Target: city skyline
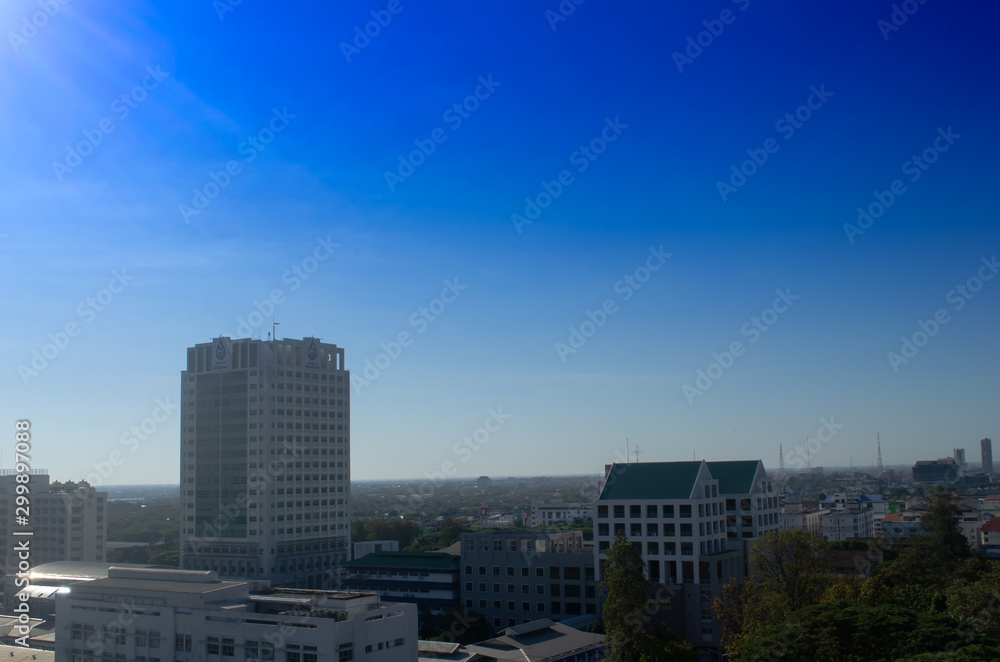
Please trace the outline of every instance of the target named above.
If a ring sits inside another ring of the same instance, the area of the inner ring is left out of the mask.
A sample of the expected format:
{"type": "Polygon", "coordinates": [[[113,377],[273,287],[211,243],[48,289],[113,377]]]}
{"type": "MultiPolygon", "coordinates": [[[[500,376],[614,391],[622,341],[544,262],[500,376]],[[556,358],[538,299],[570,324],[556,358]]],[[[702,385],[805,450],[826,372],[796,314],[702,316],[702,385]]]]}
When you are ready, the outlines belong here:
{"type": "Polygon", "coordinates": [[[418,479],[440,472],[452,475],[595,474],[624,456],[625,439],[641,447],[641,461],[758,459],[775,472],[781,443],[788,469],[798,447],[817,439],[812,466],[871,466],[880,434],[884,465],[908,465],[965,448],[974,467],[981,438],[998,438],[997,392],[1000,247],[993,182],[1000,135],[993,117],[1000,93],[987,74],[1000,49],[989,29],[998,8],[926,3],[900,23],[891,3],[777,8],[746,0],[704,6],[620,8],[585,2],[566,15],[556,1],[492,6],[351,3],[289,11],[226,2],[160,7],[136,0],[110,6],[73,0],[30,30],[37,1],[15,0],[0,10],[6,41],[0,80],[11,92],[0,104],[7,141],[0,141],[0,271],[10,284],[0,397],[9,420],[32,420],[34,464],[62,481],[96,477],[95,485],[174,484],[179,474],[183,350],[216,338],[316,337],[343,348],[351,375],[352,479],[418,479]]]}

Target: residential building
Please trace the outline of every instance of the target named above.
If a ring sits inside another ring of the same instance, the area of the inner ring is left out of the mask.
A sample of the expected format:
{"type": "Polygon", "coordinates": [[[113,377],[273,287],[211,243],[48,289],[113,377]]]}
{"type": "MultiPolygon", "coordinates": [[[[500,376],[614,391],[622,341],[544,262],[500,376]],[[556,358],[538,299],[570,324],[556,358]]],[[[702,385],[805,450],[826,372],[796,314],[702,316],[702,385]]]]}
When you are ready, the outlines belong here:
{"type": "Polygon", "coordinates": [[[992,558],[996,558],[1000,557],[1000,517],[988,517],[983,523],[980,530],[981,536],[981,547],[986,555],[992,558]]]}
{"type": "Polygon", "coordinates": [[[501,635],[485,641],[463,646],[458,644],[434,641],[418,641],[418,662],[424,662],[446,660],[460,662],[508,662],[514,660],[529,662],[600,662],[604,660],[607,646],[603,635],[586,632],[546,619],[542,619],[506,628],[501,635]]]}
{"type": "Polygon", "coordinates": [[[888,498],[880,494],[862,494],[859,498],[860,507],[871,509],[873,516],[873,536],[878,537],[881,532],[882,523],[886,515],[889,514],[889,502],[888,498]]]}
{"type": "Polygon", "coordinates": [[[416,658],[417,641],[416,606],[383,602],[373,593],[270,588],[265,581],[245,582],[220,580],[215,571],[198,571],[110,568],[107,578],[74,584],[71,591],[56,597],[56,659],[68,662],[89,662],[93,660],[272,660],[276,662],[318,662],[325,660],[380,662],[410,662],[416,658]]]}
{"type": "Polygon", "coordinates": [[[585,547],[581,531],[556,532],[522,531],[487,531],[461,534],[461,594],[464,606],[485,616],[493,627],[499,629],[546,618],[555,621],[574,616],[597,613],[594,553],[585,547]]]}
{"type": "Polygon", "coordinates": [[[13,470],[4,470],[0,475],[0,539],[5,540],[5,552],[1,555],[4,592],[3,607],[8,610],[14,603],[14,594],[18,591],[13,582],[20,562],[17,545],[27,537],[15,532],[31,530],[30,561],[31,566],[60,561],[77,561],[100,562],[105,560],[107,524],[106,519],[107,493],[98,491],[88,483],[50,482],[50,476],[43,470],[33,470],[27,474],[28,498],[30,513],[28,526],[18,525],[16,508],[18,504],[17,475],[13,470]]]}
{"type": "Polygon", "coordinates": [[[821,517],[821,535],[829,541],[840,541],[852,539],[870,538],[874,537],[874,513],[872,508],[862,508],[858,502],[852,502],[851,507],[845,510],[836,510],[829,512],[821,517]]]}
{"type": "Polygon", "coordinates": [[[453,610],[460,605],[460,556],[440,552],[405,552],[383,551],[374,552],[344,564],[344,585],[346,589],[377,592],[383,599],[394,602],[406,602],[416,604],[421,619],[453,610]]]}
{"type": "Polygon", "coordinates": [[[917,509],[908,509],[885,515],[882,525],[882,538],[887,539],[894,544],[905,544],[908,539],[917,535],[923,535],[927,533],[923,527],[921,518],[924,511],[917,509]]]}
{"type": "Polygon", "coordinates": [[[222,578],[270,579],[274,584],[305,588],[325,588],[333,585],[333,569],[350,558],[350,376],[345,367],[344,350],[315,338],[268,341],[223,337],[187,349],[187,369],[182,372],[181,413],[181,513],[180,559],[182,569],[217,571],[222,578]]]}
{"type": "Polygon", "coordinates": [[[571,522],[576,519],[592,520],[592,503],[564,503],[558,502],[548,503],[534,502],[525,518],[524,524],[529,527],[544,526],[565,522],[571,522]]]}
{"type": "Polygon", "coordinates": [[[780,512],[780,528],[785,531],[802,531],[815,535],[822,535],[821,517],[832,511],[822,508],[807,508],[800,502],[787,502],[780,512]]]}

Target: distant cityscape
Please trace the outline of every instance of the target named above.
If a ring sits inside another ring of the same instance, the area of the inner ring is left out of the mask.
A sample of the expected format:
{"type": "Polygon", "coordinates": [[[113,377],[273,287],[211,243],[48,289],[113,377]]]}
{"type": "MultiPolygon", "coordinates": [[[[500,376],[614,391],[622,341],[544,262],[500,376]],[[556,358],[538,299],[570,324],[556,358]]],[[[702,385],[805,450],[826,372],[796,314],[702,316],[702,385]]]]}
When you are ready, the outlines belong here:
{"type": "MultiPolygon", "coordinates": [[[[519,649],[532,660],[544,639],[547,660],[600,660],[608,649],[604,635],[591,632],[603,609],[601,583],[612,544],[620,537],[632,542],[659,607],[652,617],[690,644],[702,659],[723,659],[724,633],[714,605],[728,584],[748,580],[749,558],[755,542],[780,532],[805,532],[836,544],[876,540],[887,549],[904,548],[924,532],[927,486],[950,485],[962,537],[983,558],[1000,558],[1000,493],[996,490],[990,438],[979,441],[980,464],[967,462],[965,449],[955,448],[949,457],[883,467],[879,440],[877,467],[815,467],[787,470],[781,445],[778,469],[770,474],[761,460],[612,462],[595,475],[351,481],[350,378],[343,349],[312,337],[268,341],[223,337],[188,348],[182,383],[179,484],[94,487],[86,482],[55,482],[43,471],[6,471],[0,478],[0,531],[7,541],[2,606],[13,627],[3,643],[37,649],[36,655],[80,662],[106,658],[156,662],[173,652],[176,659],[248,659],[318,662],[335,651],[339,660],[501,660],[497,647],[519,649]],[[113,561],[143,544],[107,539],[113,513],[129,506],[140,513],[149,504],[173,508],[173,538],[175,566],[113,561]],[[11,513],[31,493],[31,522],[11,513]],[[25,566],[21,539],[30,536],[30,565],[25,566]],[[481,641],[462,640],[475,621],[481,641]]],[[[835,576],[867,580],[883,557],[848,547],[836,553],[835,576]]]]}

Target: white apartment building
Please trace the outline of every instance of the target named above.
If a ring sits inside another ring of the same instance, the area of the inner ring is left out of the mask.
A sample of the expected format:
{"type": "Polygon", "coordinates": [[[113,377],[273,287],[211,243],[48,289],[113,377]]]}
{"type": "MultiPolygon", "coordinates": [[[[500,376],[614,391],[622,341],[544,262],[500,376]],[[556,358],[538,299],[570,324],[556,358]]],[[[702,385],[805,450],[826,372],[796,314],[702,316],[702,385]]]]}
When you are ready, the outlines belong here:
{"type": "Polygon", "coordinates": [[[548,503],[534,502],[523,523],[528,527],[542,526],[564,522],[571,522],[575,519],[592,520],[592,503],[548,503]]]}
{"type": "Polygon", "coordinates": [[[780,528],[785,531],[803,531],[817,536],[822,535],[822,517],[832,511],[818,508],[804,508],[801,503],[786,503],[780,514],[780,528]]]}
{"type": "Polygon", "coordinates": [[[835,510],[827,513],[821,517],[821,534],[827,541],[842,541],[850,539],[869,538],[874,537],[874,514],[872,508],[863,508],[859,505],[845,510],[835,510]]]}
{"type": "Polygon", "coordinates": [[[106,521],[107,493],[98,491],[86,482],[74,483],[51,483],[48,474],[43,470],[34,470],[28,476],[29,526],[18,526],[16,518],[16,473],[12,470],[4,470],[0,477],[0,539],[5,540],[5,550],[2,556],[4,581],[4,606],[8,608],[13,604],[13,596],[16,591],[13,581],[19,562],[16,546],[19,541],[25,540],[27,536],[15,535],[14,531],[33,531],[30,540],[30,562],[32,566],[59,561],[79,561],[100,562],[105,560],[107,525],[106,521]]]}
{"type": "Polygon", "coordinates": [[[350,376],[345,367],[344,349],[312,338],[267,341],[223,337],[187,349],[187,369],[181,373],[181,516],[180,556],[182,569],[217,571],[221,577],[271,580],[274,584],[309,588],[333,586],[332,568],[350,559],[350,376]]]}
{"type": "Polygon", "coordinates": [[[713,477],[718,478],[720,495],[725,501],[727,539],[751,539],[766,533],[780,529],[780,507],[778,495],[760,460],[706,462],[713,477]]]}
{"type": "Polygon", "coordinates": [[[111,568],[106,578],[80,583],[56,598],[56,659],[65,662],[98,662],[111,659],[135,662],[229,662],[249,660],[276,662],[410,662],[417,657],[416,606],[383,602],[373,593],[270,588],[251,589],[251,583],[220,580],[215,572],[111,568]]]}

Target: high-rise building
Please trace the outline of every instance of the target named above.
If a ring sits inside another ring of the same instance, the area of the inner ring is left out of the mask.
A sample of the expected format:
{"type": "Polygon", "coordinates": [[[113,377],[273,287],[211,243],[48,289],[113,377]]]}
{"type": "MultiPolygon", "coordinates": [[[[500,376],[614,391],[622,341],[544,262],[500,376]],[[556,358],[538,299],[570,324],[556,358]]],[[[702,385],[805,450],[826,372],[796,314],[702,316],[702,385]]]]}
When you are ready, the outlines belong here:
{"type": "Polygon", "coordinates": [[[953,450],[953,455],[955,463],[958,465],[960,472],[964,472],[966,462],[965,457],[965,450],[957,448],[953,450]]]}
{"type": "Polygon", "coordinates": [[[17,531],[31,531],[30,566],[61,561],[104,562],[106,555],[106,519],[107,493],[97,491],[87,482],[51,483],[49,475],[43,470],[30,471],[27,484],[30,503],[30,525],[18,525],[15,509],[19,499],[17,475],[14,470],[4,470],[0,478],[0,539],[6,542],[0,574],[4,575],[4,607],[11,608],[17,590],[14,580],[21,559],[18,544],[26,538],[17,531]]]}
{"type": "Polygon", "coordinates": [[[187,349],[187,369],[182,371],[181,480],[182,518],[180,544],[181,568],[217,572],[221,578],[269,579],[276,585],[303,588],[327,588],[334,585],[337,565],[350,559],[350,376],[345,367],[344,349],[315,338],[263,340],[220,338],[187,349]]]}
{"type": "Polygon", "coordinates": [[[981,447],[983,472],[991,476],[994,472],[994,468],[992,454],[992,444],[990,438],[985,438],[981,440],[981,447]]]}

